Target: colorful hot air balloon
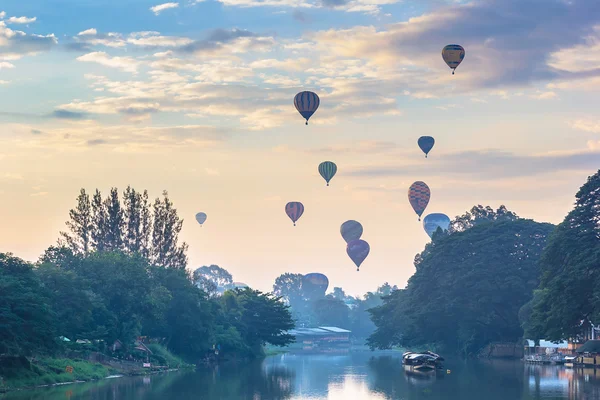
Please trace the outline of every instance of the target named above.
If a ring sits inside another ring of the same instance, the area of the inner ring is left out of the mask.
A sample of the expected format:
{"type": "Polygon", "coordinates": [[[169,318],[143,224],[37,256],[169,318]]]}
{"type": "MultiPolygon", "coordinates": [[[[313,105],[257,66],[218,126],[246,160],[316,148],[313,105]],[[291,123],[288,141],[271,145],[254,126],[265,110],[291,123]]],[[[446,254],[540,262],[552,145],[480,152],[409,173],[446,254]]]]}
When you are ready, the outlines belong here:
{"type": "Polygon", "coordinates": [[[433,147],[435,143],[435,139],[433,137],[429,136],[423,136],[418,139],[418,145],[425,154],[426,159],[428,154],[430,152],[433,147]]]}
{"type": "Polygon", "coordinates": [[[463,60],[465,56],[465,51],[463,47],[455,44],[451,44],[444,47],[442,51],[442,56],[447,65],[452,69],[452,74],[454,75],[456,69],[460,64],[463,60]]]}
{"type": "Polygon", "coordinates": [[[439,227],[444,231],[447,231],[451,222],[449,217],[447,215],[440,213],[433,213],[427,215],[423,220],[423,225],[426,232],[429,235],[430,239],[439,227]]]}
{"type": "Polygon", "coordinates": [[[357,240],[362,236],[363,230],[362,226],[358,221],[350,220],[343,223],[340,228],[340,232],[344,240],[348,243],[352,241],[357,240]]]}
{"type": "Polygon", "coordinates": [[[304,207],[302,203],[298,202],[288,202],[285,208],[286,213],[291,220],[293,221],[294,225],[295,226],[296,226],[296,222],[302,215],[304,211],[304,207]]]}
{"type": "Polygon", "coordinates": [[[304,91],[297,94],[294,99],[294,104],[297,110],[306,120],[306,125],[308,125],[308,121],[318,108],[320,103],[320,99],[316,93],[308,91],[304,91]]]}
{"type": "Polygon", "coordinates": [[[330,181],[335,175],[337,171],[337,165],[334,163],[330,161],[326,161],[324,162],[323,162],[319,165],[318,170],[320,174],[326,181],[328,187],[330,181]]]}
{"type": "Polygon", "coordinates": [[[409,201],[414,210],[419,217],[419,221],[421,220],[421,216],[426,208],[429,202],[431,194],[429,187],[423,182],[417,181],[412,184],[409,189],[408,194],[409,201]]]}
{"type": "Polygon", "coordinates": [[[201,227],[202,225],[206,220],[207,218],[207,216],[205,213],[201,212],[198,213],[197,213],[195,217],[198,223],[199,223],[201,227]]]}
{"type": "Polygon", "coordinates": [[[309,298],[315,298],[324,296],[329,284],[329,280],[324,274],[318,273],[310,273],[303,276],[302,285],[302,290],[305,295],[309,298]]]}
{"type": "Polygon", "coordinates": [[[369,244],[365,241],[360,239],[352,241],[347,244],[347,253],[349,257],[350,257],[357,267],[357,271],[359,271],[360,266],[369,254],[370,250],[369,244]]]}

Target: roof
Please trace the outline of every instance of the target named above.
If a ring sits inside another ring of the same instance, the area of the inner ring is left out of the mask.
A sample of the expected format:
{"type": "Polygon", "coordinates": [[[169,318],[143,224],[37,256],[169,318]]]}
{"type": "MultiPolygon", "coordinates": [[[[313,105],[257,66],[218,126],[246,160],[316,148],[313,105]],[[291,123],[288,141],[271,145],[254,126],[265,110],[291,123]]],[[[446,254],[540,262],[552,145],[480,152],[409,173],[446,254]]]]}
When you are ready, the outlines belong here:
{"type": "MultiPolygon", "coordinates": [[[[540,346],[538,347],[547,348],[554,348],[567,349],[568,347],[568,343],[567,341],[563,341],[557,344],[550,341],[542,340],[540,340],[540,346]]],[[[532,340],[527,340],[527,347],[535,347],[535,342],[532,340]]]]}
{"type": "Polygon", "coordinates": [[[332,332],[339,333],[350,333],[351,331],[336,327],[318,327],[321,329],[332,332]]]}
{"type": "Polygon", "coordinates": [[[288,333],[294,336],[321,336],[328,335],[332,333],[350,333],[350,331],[341,328],[333,327],[321,327],[317,328],[300,328],[288,331],[288,333]]]}
{"type": "Polygon", "coordinates": [[[588,340],[587,342],[582,345],[584,346],[582,346],[575,351],[578,353],[587,353],[585,352],[594,353],[600,353],[600,340],[588,340]]]}

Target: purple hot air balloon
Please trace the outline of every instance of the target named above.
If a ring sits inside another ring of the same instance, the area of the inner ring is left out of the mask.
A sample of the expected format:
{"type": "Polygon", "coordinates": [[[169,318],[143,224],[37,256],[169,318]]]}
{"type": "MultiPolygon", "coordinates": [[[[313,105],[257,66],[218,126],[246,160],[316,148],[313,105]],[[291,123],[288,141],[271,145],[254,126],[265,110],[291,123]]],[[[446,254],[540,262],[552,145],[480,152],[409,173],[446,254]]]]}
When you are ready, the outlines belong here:
{"type": "Polygon", "coordinates": [[[357,271],[359,271],[360,266],[366,258],[370,251],[370,246],[366,241],[358,239],[360,240],[355,240],[348,243],[347,248],[347,253],[349,257],[350,257],[357,267],[357,271]]]}

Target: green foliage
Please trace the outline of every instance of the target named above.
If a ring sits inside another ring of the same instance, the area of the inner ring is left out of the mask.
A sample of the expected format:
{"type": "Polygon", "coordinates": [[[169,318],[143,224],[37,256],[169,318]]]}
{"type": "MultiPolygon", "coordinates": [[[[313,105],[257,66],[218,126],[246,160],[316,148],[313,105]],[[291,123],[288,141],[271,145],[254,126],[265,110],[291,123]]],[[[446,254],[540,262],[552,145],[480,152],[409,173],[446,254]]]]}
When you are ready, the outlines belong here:
{"type": "Polygon", "coordinates": [[[178,357],[172,353],[165,347],[159,344],[154,343],[147,346],[154,353],[150,357],[150,363],[157,364],[163,366],[167,366],[171,368],[188,367],[192,365],[186,363],[182,358],[178,357]]]}
{"type": "Polygon", "coordinates": [[[0,355],[29,355],[35,353],[45,353],[51,351],[56,347],[54,325],[54,315],[47,302],[46,293],[42,286],[31,265],[20,259],[8,254],[0,254],[0,355]]]}
{"type": "Polygon", "coordinates": [[[501,211],[502,218],[494,217],[490,221],[480,222],[463,231],[437,237],[415,260],[416,273],[411,277],[405,290],[397,290],[384,299],[384,304],[370,311],[378,330],[368,340],[371,347],[388,348],[396,345],[415,346],[426,344],[438,344],[450,350],[468,354],[473,353],[492,341],[517,341],[523,334],[518,317],[519,309],[531,299],[533,290],[538,284],[540,255],[554,226],[521,219],[513,219],[513,213],[501,211]]]}
{"type": "Polygon", "coordinates": [[[166,191],[163,194],[163,199],[157,198],[151,208],[147,191],[140,193],[128,186],[123,193],[122,203],[117,188],[112,188],[107,198],[103,199],[100,191],[96,190],[91,200],[85,189],[81,189],[76,208],[69,212],[70,220],[66,222],[69,232],[62,232],[58,247],[67,247],[76,255],[86,255],[93,251],[122,251],[129,254],[139,254],[150,261],[155,265],[172,268],[185,268],[187,264],[187,243],[178,244],[183,222],[179,217],[166,191]]]}
{"type": "Polygon", "coordinates": [[[313,312],[316,318],[317,326],[330,326],[339,327],[345,329],[350,329],[350,311],[347,305],[341,300],[337,299],[332,296],[328,296],[318,300],[313,303],[313,312]]]}
{"type": "Polygon", "coordinates": [[[600,170],[595,175],[591,176],[577,193],[575,207],[558,226],[550,238],[541,260],[542,279],[539,293],[529,306],[530,312],[527,316],[527,307],[524,311],[524,327],[531,338],[557,341],[570,338],[578,338],[582,333],[582,320],[589,326],[589,320],[597,324],[600,319],[600,250],[600,170]]]}
{"type": "Polygon", "coordinates": [[[212,265],[208,266],[203,266],[197,269],[193,273],[193,279],[195,284],[210,296],[215,296],[224,291],[233,287],[233,279],[231,274],[226,270],[216,265],[212,265]]]}

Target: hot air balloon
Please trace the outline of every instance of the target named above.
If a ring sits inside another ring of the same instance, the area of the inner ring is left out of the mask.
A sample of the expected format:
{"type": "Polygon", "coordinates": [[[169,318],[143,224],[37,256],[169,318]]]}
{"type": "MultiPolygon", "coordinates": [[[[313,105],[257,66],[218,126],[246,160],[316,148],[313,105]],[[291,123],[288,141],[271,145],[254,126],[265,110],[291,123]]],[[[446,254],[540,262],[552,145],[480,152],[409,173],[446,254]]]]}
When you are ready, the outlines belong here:
{"type": "Polygon", "coordinates": [[[421,216],[426,208],[429,202],[431,193],[429,188],[424,182],[418,181],[412,184],[409,189],[408,194],[409,201],[414,210],[419,217],[419,221],[421,220],[421,216]]]}
{"type": "Polygon", "coordinates": [[[288,202],[285,208],[286,213],[291,220],[293,221],[294,225],[295,226],[296,226],[296,222],[302,215],[304,211],[304,207],[302,203],[298,202],[288,202]]]}
{"type": "Polygon", "coordinates": [[[433,213],[427,215],[423,220],[423,225],[426,232],[429,235],[430,239],[439,227],[444,231],[448,230],[450,223],[450,219],[447,215],[440,213],[433,213]]]}
{"type": "Polygon", "coordinates": [[[463,47],[455,44],[451,44],[444,47],[442,51],[442,56],[447,65],[452,69],[452,74],[454,75],[456,69],[460,64],[463,60],[465,56],[465,51],[463,47]]]}
{"type": "Polygon", "coordinates": [[[294,104],[297,110],[306,120],[306,125],[308,125],[308,121],[318,108],[320,103],[320,99],[316,93],[308,91],[304,91],[297,94],[294,99],[294,104]]]}
{"type": "Polygon", "coordinates": [[[348,243],[352,241],[357,240],[362,236],[363,230],[362,226],[358,221],[350,220],[343,223],[340,228],[340,232],[344,240],[348,243]]]}
{"type": "Polygon", "coordinates": [[[206,220],[207,218],[207,216],[205,213],[201,212],[198,213],[197,213],[195,217],[198,223],[199,223],[201,227],[202,225],[206,220]]]}
{"type": "Polygon", "coordinates": [[[330,181],[335,175],[337,171],[337,165],[334,163],[330,161],[326,161],[324,162],[323,162],[319,165],[318,170],[320,174],[326,181],[328,187],[330,181]]]}
{"type": "Polygon", "coordinates": [[[349,257],[350,257],[357,267],[357,271],[359,271],[360,266],[366,258],[370,252],[370,248],[369,244],[365,241],[360,239],[352,241],[347,244],[347,253],[349,257]]]}
{"type": "Polygon", "coordinates": [[[433,137],[429,136],[423,136],[418,139],[418,145],[425,154],[426,159],[428,154],[430,152],[433,147],[435,143],[435,139],[433,137]]]}
{"type": "Polygon", "coordinates": [[[324,274],[318,273],[310,273],[303,276],[302,284],[302,288],[303,294],[310,298],[316,298],[324,296],[329,284],[329,280],[324,274]]]}

